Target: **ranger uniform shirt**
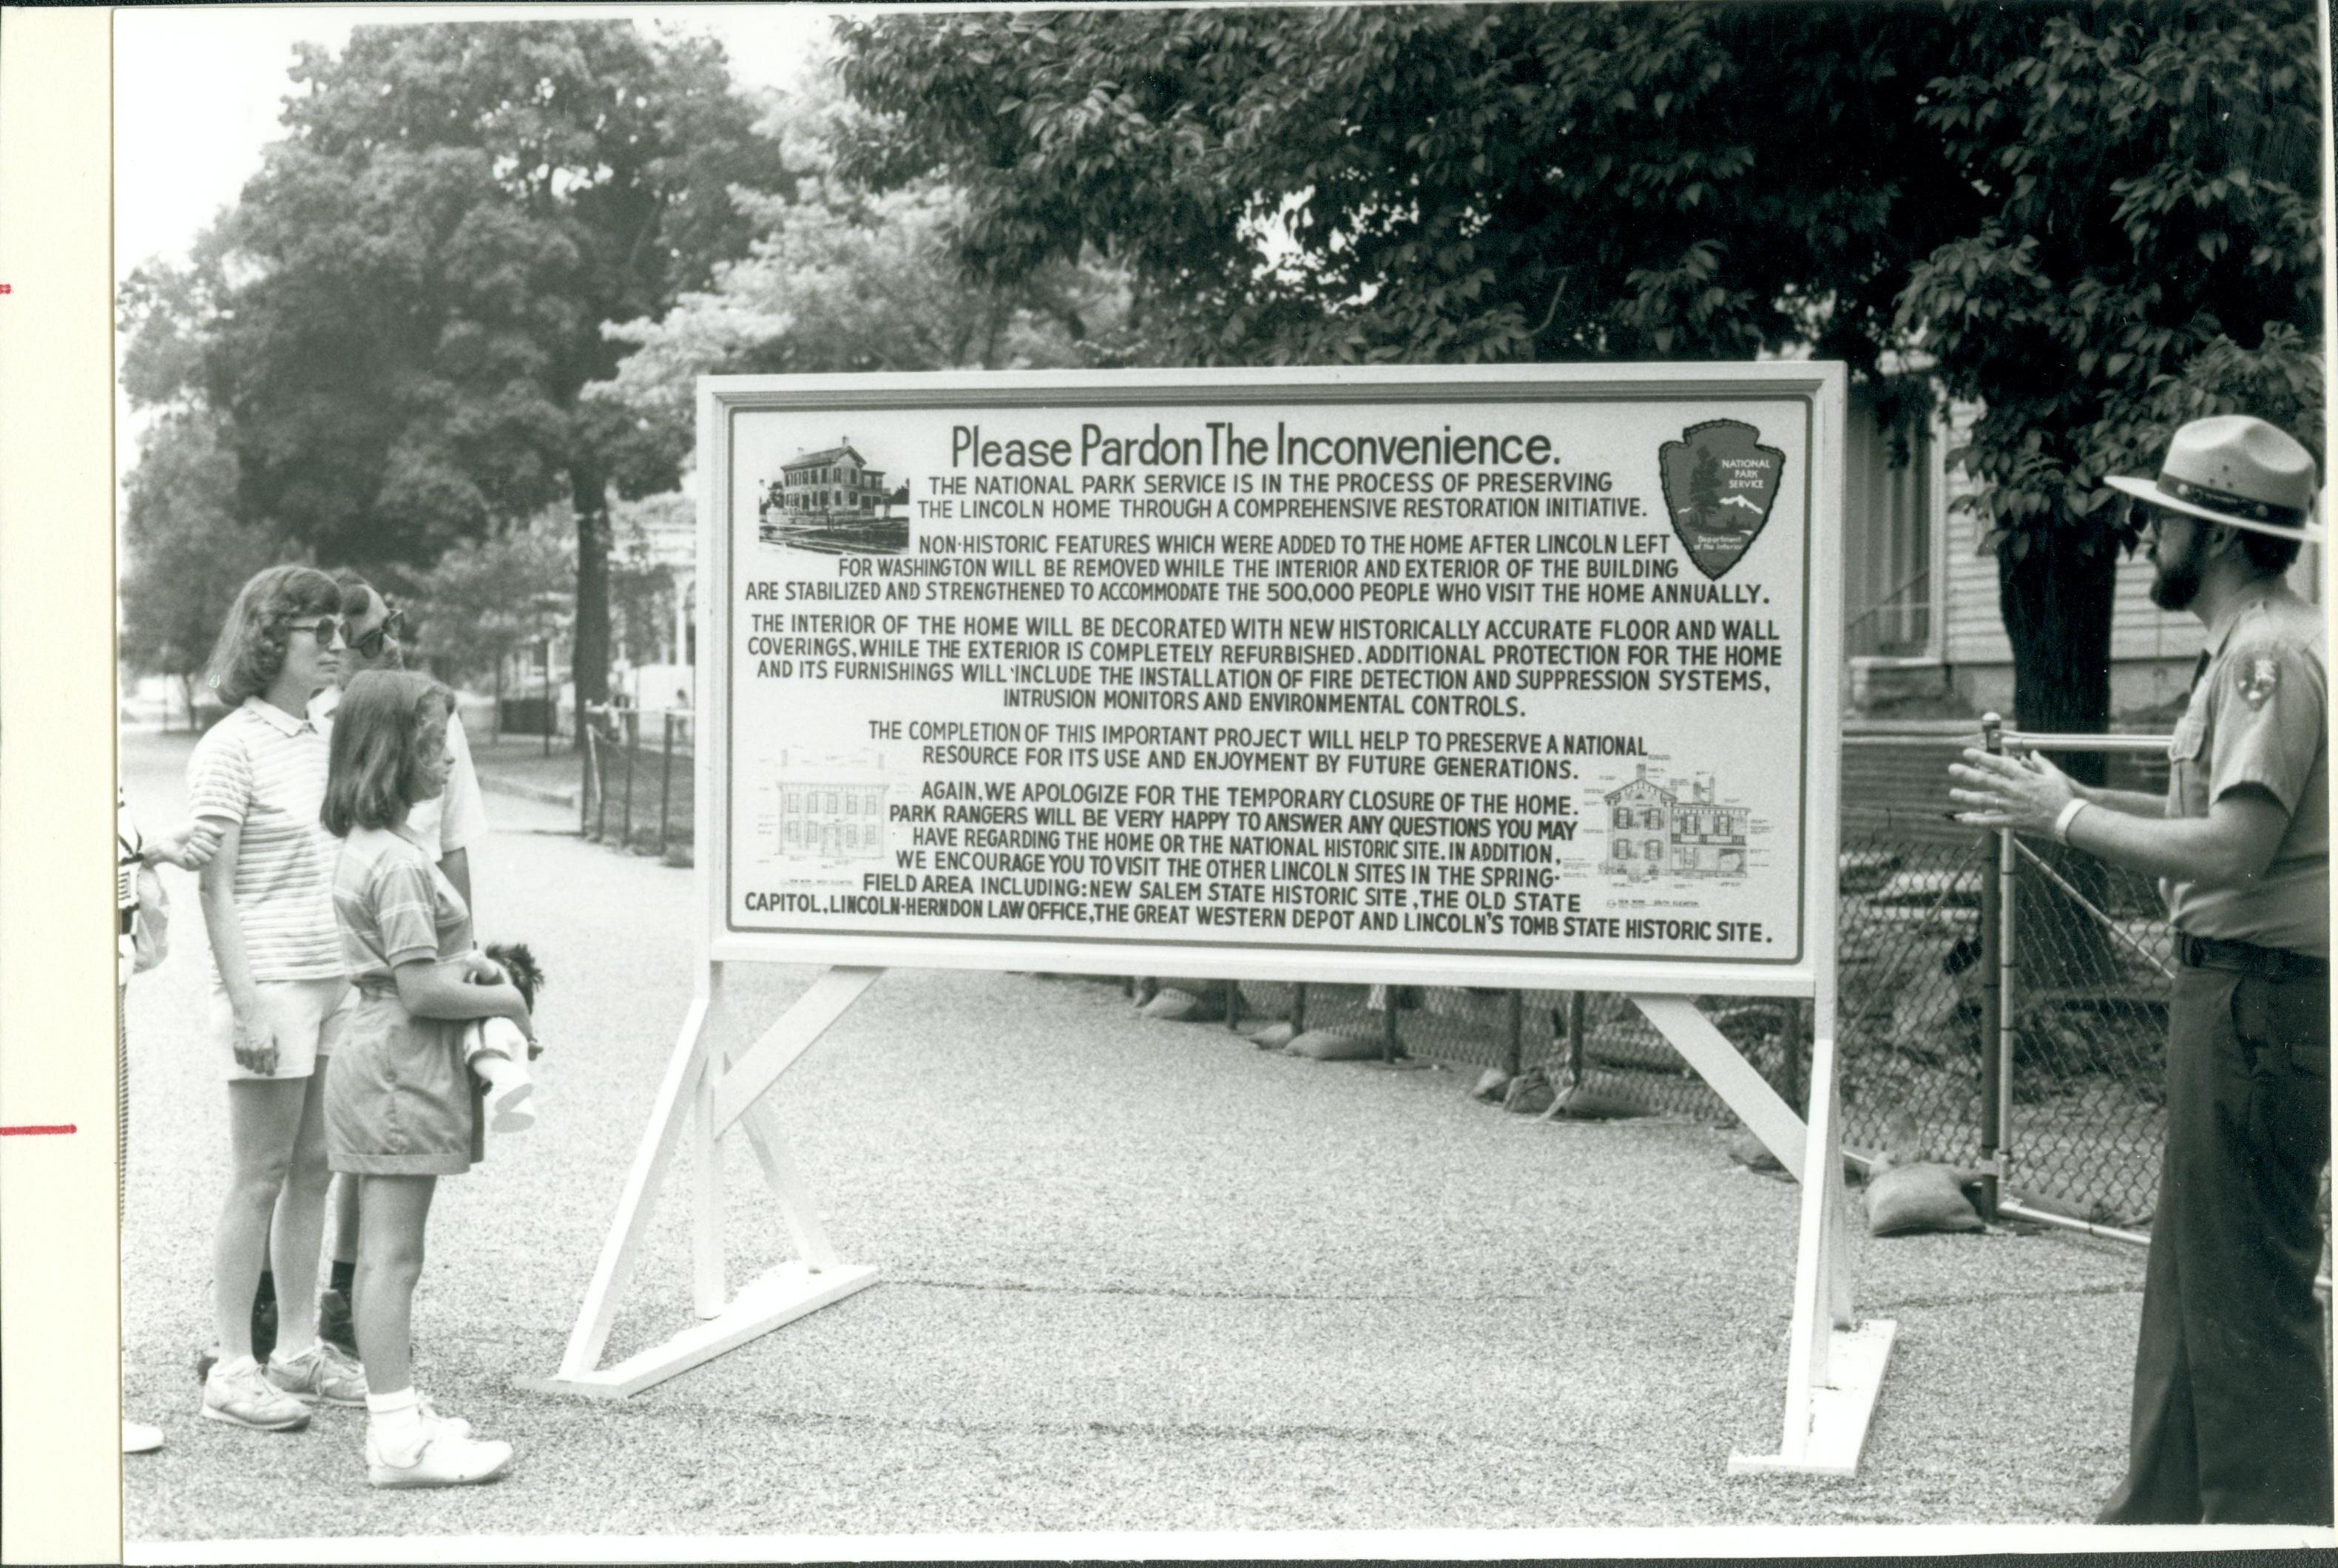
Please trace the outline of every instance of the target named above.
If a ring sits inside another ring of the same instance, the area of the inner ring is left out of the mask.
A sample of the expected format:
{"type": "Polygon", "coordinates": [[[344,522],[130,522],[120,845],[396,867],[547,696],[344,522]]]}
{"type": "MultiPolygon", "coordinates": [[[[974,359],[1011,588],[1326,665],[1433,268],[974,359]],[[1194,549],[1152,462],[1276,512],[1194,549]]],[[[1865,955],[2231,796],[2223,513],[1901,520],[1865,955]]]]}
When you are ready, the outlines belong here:
{"type": "Polygon", "coordinates": [[[2162,885],[2175,927],[2196,937],[2233,940],[2327,957],[2328,950],[2326,656],[2322,612],[2277,583],[2271,591],[2229,610],[2208,632],[2209,661],[2171,741],[2167,818],[2205,818],[2215,801],[2236,788],[2256,786],[2278,802],[2290,819],[2268,868],[2253,882],[2232,884],[2168,880],[2162,885]]]}

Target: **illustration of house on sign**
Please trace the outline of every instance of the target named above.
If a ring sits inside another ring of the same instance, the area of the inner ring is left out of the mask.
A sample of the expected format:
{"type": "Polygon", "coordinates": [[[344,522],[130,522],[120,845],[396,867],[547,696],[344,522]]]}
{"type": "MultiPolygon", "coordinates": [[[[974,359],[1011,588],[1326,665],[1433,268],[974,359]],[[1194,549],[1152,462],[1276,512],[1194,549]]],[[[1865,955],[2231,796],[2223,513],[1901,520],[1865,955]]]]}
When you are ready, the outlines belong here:
{"type": "Polygon", "coordinates": [[[782,859],[811,861],[830,866],[883,863],[889,779],[872,769],[831,765],[805,770],[776,780],[772,828],[775,850],[782,859]]]}
{"type": "Polygon", "coordinates": [[[876,517],[899,498],[888,493],[883,471],[872,468],[849,443],[801,456],[781,466],[781,478],[771,485],[760,509],[768,524],[774,510],[787,520],[867,519],[876,517]]]}
{"type": "Polygon", "coordinates": [[[1692,780],[1686,799],[1650,777],[1644,762],[1632,781],[1606,793],[1607,848],[1601,872],[1639,882],[1665,874],[1702,877],[1743,876],[1746,867],[1746,838],[1751,808],[1717,803],[1710,777],[1692,780]]]}

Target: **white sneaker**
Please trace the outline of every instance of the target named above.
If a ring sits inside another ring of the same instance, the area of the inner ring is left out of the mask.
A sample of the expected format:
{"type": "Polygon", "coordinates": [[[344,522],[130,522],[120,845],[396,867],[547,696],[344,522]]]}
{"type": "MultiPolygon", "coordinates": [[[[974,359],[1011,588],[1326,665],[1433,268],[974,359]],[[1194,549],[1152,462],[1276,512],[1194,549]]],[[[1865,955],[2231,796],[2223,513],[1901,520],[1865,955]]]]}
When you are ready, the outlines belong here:
{"type": "Polygon", "coordinates": [[[426,1429],[434,1433],[442,1433],[458,1438],[469,1438],[473,1433],[473,1427],[467,1419],[457,1416],[441,1416],[436,1409],[428,1396],[418,1394],[418,1408],[422,1423],[426,1429]]]}
{"type": "Polygon", "coordinates": [[[456,1436],[446,1426],[425,1423],[426,1436],[410,1459],[403,1463],[383,1454],[371,1430],[367,1436],[366,1455],[369,1484],[378,1488],[421,1488],[479,1484],[500,1475],[510,1464],[514,1453],[509,1444],[456,1436]]]}
{"type": "Polygon", "coordinates": [[[317,1401],[349,1407],[363,1407],[368,1391],[362,1366],[323,1339],[319,1339],[299,1356],[284,1361],[271,1354],[265,1376],[277,1387],[305,1401],[317,1401]]]}
{"type": "Polygon", "coordinates": [[[144,1454],[159,1450],[164,1445],[164,1435],[159,1426],[123,1419],[123,1454],[127,1455],[144,1454]]]}
{"type": "Polygon", "coordinates": [[[309,1406],[270,1382],[254,1361],[244,1359],[238,1364],[221,1363],[213,1367],[206,1377],[201,1410],[203,1417],[255,1430],[290,1431],[305,1426],[310,1418],[309,1406]]]}

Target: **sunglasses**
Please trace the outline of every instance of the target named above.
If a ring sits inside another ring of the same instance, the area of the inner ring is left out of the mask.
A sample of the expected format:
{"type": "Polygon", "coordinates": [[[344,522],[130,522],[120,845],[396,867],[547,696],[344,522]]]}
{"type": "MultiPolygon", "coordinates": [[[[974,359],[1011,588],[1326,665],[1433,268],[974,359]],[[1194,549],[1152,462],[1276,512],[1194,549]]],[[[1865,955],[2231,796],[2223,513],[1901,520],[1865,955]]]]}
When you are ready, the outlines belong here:
{"type": "Polygon", "coordinates": [[[392,608],[379,625],[352,641],[351,645],[363,656],[369,659],[378,657],[388,642],[398,639],[404,627],[405,620],[402,611],[392,608]]]}
{"type": "Polygon", "coordinates": [[[341,636],[344,623],[339,618],[326,616],[311,622],[288,623],[287,632],[309,632],[314,635],[320,648],[330,648],[341,636]]]}

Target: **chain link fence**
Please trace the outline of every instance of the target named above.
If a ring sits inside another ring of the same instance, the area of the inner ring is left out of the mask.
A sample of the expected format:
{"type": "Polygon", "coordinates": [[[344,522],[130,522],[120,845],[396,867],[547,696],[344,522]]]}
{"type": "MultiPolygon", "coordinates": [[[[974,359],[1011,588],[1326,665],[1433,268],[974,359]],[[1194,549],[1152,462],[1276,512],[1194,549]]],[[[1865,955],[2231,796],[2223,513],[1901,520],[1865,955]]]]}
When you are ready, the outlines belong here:
{"type": "MultiPolygon", "coordinates": [[[[1864,1152],[1911,1140],[1922,1158],[2004,1170],[2007,1193],[2045,1211],[2121,1230],[2146,1227],[2156,1199],[2164,1119],[2164,1052],[2170,938],[2156,886],[2149,878],[2015,845],[2010,959],[1999,962],[1999,838],[1945,820],[1946,767],[1970,736],[1848,738],[1847,750],[1868,745],[1893,750],[1901,799],[1871,799],[1845,808],[1839,852],[1838,1051],[1846,1144],[1864,1152]]],[[[1620,995],[1316,985],[1303,989],[1306,1027],[1379,1031],[1386,1054],[1516,1074],[1538,1069],[1557,1089],[1581,1084],[1597,1102],[1724,1125],[1733,1119],[1724,1103],[1620,995]]],[[[1810,1045],[1807,1007],[1793,1001],[1700,997],[1717,1026],[1792,1105],[1806,1105],[1810,1045]]],[[[2164,788],[2163,740],[2123,737],[2109,763],[2113,785],[2148,791],[2164,788]]],[[[1245,1012],[1287,1017],[1299,989],[1251,984],[1241,988],[1245,1012]]]]}

